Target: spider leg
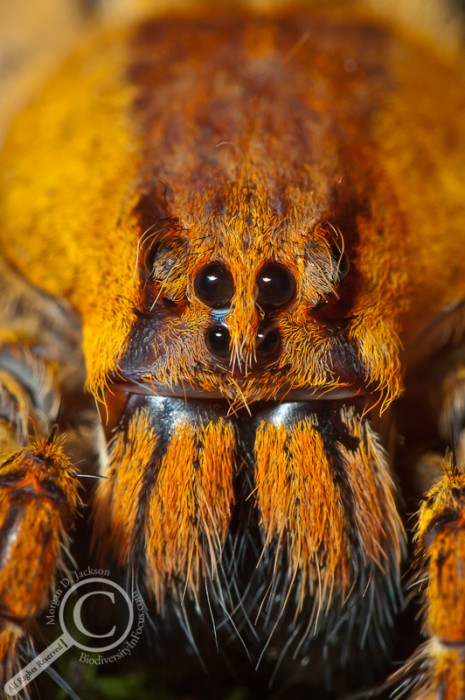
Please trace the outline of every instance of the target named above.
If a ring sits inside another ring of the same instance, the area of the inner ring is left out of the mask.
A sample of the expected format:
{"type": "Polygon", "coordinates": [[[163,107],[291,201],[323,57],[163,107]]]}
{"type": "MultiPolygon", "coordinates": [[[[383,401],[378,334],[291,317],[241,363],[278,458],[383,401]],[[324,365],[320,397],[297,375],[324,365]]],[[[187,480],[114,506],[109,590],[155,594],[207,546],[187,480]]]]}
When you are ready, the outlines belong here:
{"type": "Polygon", "coordinates": [[[27,634],[34,619],[46,605],[57,568],[63,564],[63,556],[68,544],[68,531],[79,500],[75,471],[63,450],[63,441],[50,426],[56,415],[56,399],[53,388],[53,375],[47,366],[19,346],[8,345],[0,349],[0,676],[4,683],[14,671],[20,640],[27,634]]]}
{"type": "Polygon", "coordinates": [[[458,471],[454,466],[451,457],[447,457],[443,463],[445,475],[428,493],[420,508],[416,535],[418,552],[426,571],[425,613],[424,630],[429,639],[411,664],[417,667],[415,682],[416,690],[412,696],[415,700],[463,700],[465,696],[465,474],[458,471]]]}
{"type": "Polygon", "coordinates": [[[390,678],[399,691],[410,689],[413,700],[464,700],[465,696],[465,463],[465,367],[460,364],[440,381],[440,395],[438,420],[441,438],[452,447],[445,457],[432,453],[425,454],[417,464],[414,471],[425,495],[419,507],[415,536],[417,567],[421,572],[420,578],[424,587],[424,616],[423,631],[428,640],[397,674],[390,678]]]}

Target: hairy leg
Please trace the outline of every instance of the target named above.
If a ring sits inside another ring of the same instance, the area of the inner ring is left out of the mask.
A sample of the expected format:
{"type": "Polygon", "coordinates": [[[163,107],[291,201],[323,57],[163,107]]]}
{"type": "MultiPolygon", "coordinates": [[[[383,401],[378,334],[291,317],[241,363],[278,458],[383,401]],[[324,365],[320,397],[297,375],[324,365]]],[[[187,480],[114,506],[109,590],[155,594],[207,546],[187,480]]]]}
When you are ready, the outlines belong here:
{"type": "Polygon", "coordinates": [[[78,487],[75,471],[63,450],[63,440],[56,436],[50,424],[57,414],[51,370],[19,346],[10,345],[0,350],[0,675],[4,683],[14,671],[19,641],[27,634],[32,622],[46,604],[54,579],[57,568],[62,565],[68,542],[68,532],[78,501],[78,487]]]}

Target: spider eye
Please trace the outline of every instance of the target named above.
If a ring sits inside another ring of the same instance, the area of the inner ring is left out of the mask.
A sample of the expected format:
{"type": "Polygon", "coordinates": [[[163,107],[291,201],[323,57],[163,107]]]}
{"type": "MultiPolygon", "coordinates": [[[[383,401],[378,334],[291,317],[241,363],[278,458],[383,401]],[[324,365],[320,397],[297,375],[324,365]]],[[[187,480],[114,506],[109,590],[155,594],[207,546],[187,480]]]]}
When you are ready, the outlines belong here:
{"type": "Polygon", "coordinates": [[[348,257],[346,253],[340,251],[340,249],[333,245],[332,253],[338,269],[338,282],[341,282],[347,275],[349,271],[350,267],[350,262],[348,257]]]}
{"type": "Polygon", "coordinates": [[[267,263],[260,271],[257,278],[257,300],[259,304],[265,307],[277,308],[286,304],[290,301],[295,292],[295,281],[293,275],[282,265],[278,263],[267,263]]]}
{"type": "Polygon", "coordinates": [[[267,358],[270,357],[276,353],[280,346],[280,336],[278,331],[274,328],[269,328],[261,327],[257,334],[257,354],[263,358],[267,358]]]}
{"type": "Polygon", "coordinates": [[[221,357],[228,355],[230,342],[230,334],[225,325],[215,325],[210,328],[206,336],[206,342],[209,349],[214,355],[221,357]]]}
{"type": "Polygon", "coordinates": [[[350,262],[348,256],[344,253],[341,258],[339,263],[340,279],[342,279],[347,276],[348,273],[350,268],[350,262]]]}
{"type": "Polygon", "coordinates": [[[207,265],[200,270],[196,277],[194,285],[195,292],[199,299],[212,308],[224,308],[229,306],[234,293],[234,284],[232,276],[228,269],[221,262],[214,262],[207,265]]]}

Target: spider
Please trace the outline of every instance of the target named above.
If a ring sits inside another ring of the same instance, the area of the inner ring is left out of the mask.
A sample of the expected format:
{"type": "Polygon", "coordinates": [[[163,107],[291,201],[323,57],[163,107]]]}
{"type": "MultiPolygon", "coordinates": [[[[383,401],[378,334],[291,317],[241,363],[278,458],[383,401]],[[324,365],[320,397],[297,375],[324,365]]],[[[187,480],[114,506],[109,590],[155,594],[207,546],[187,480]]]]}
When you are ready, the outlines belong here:
{"type": "MultiPolygon", "coordinates": [[[[416,700],[465,699],[465,523],[464,424],[465,168],[465,76],[463,60],[359,6],[336,2],[261,12],[227,5],[143,18],[127,27],[95,31],[13,121],[0,158],[0,601],[0,661],[4,683],[17,670],[22,648],[69,567],[72,540],[86,566],[110,566],[129,589],[140,591],[155,628],[182,629],[222,691],[233,689],[230,673],[257,698],[276,691],[258,685],[256,667],[288,696],[332,698],[353,692],[398,692],[416,700]],[[412,591],[422,602],[421,622],[398,612],[412,591]],[[401,647],[409,657],[395,670],[401,647]]],[[[178,645],[175,660],[191,657],[178,645]]]]}

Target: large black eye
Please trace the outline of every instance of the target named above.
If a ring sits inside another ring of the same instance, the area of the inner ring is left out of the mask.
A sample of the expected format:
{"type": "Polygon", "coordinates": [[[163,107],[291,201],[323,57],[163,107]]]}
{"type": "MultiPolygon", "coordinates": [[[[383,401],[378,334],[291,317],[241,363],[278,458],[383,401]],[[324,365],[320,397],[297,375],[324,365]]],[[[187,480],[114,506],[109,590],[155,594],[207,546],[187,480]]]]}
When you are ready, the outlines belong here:
{"type": "Polygon", "coordinates": [[[194,285],[196,295],[206,304],[212,308],[226,308],[230,303],[234,293],[234,283],[230,272],[221,262],[214,262],[207,265],[199,271],[196,277],[194,285]]]}
{"type": "Polygon", "coordinates": [[[267,263],[260,271],[257,278],[257,301],[262,306],[276,308],[287,304],[293,296],[295,292],[295,281],[293,275],[282,265],[278,263],[267,263]]]}
{"type": "Polygon", "coordinates": [[[230,334],[226,326],[220,325],[216,325],[209,328],[206,337],[207,345],[210,351],[216,356],[223,357],[229,354],[230,334]]]}

